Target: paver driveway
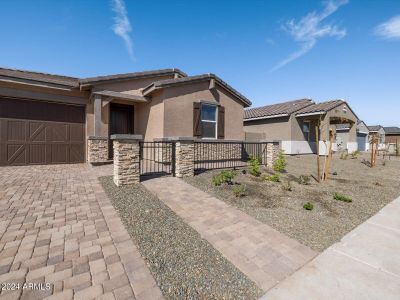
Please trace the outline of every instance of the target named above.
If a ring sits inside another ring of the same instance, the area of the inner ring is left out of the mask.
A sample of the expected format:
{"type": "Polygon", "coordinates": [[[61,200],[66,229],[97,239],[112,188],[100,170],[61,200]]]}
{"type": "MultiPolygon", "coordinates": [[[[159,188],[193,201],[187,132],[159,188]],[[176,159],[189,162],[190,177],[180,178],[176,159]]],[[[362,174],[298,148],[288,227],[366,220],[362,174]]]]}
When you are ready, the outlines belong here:
{"type": "Polygon", "coordinates": [[[111,166],[106,166],[93,168],[85,164],[73,165],[6,167],[0,168],[0,283],[3,289],[0,295],[1,299],[40,299],[49,296],[54,299],[136,299],[154,299],[163,298],[160,291],[143,260],[97,180],[98,175],[111,174],[111,166]],[[4,285],[8,283],[43,283],[35,286],[42,289],[22,288],[11,290],[16,286],[4,285]],[[49,290],[45,283],[51,284],[49,290]]]}

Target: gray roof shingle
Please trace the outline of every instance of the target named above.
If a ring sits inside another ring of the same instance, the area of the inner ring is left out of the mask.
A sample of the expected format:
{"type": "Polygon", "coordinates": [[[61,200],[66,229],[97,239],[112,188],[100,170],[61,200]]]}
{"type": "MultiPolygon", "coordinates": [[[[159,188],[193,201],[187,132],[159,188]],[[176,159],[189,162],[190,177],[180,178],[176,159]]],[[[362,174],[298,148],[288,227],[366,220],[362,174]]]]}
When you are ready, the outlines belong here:
{"type": "Polygon", "coordinates": [[[342,100],[330,100],[332,101],[328,101],[315,104],[308,106],[296,112],[296,115],[304,114],[315,113],[320,112],[325,113],[334,108],[346,102],[342,100]]]}
{"type": "Polygon", "coordinates": [[[400,128],[395,126],[391,126],[393,127],[383,127],[385,132],[385,134],[393,134],[397,135],[400,134],[400,128]]]}
{"type": "Polygon", "coordinates": [[[370,126],[367,126],[370,131],[378,131],[383,127],[380,125],[374,125],[370,126]]]}
{"type": "Polygon", "coordinates": [[[313,104],[314,102],[310,99],[301,99],[280,103],[253,108],[246,109],[244,119],[248,119],[268,117],[283,115],[289,115],[295,112],[313,104]]]}

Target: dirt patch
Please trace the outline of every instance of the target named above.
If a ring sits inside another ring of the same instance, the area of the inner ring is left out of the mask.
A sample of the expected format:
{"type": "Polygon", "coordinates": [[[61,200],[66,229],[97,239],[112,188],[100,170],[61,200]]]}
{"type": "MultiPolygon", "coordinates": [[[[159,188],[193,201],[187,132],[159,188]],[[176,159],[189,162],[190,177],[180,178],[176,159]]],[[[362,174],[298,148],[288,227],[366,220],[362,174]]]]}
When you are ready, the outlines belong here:
{"type": "Polygon", "coordinates": [[[368,159],[368,155],[354,159],[341,160],[338,156],[334,156],[331,173],[337,173],[337,175],[330,175],[330,180],[320,184],[311,178],[310,185],[302,185],[297,182],[297,178],[301,175],[316,175],[316,159],[314,155],[306,155],[304,156],[286,157],[288,164],[286,168],[286,172],[281,174],[281,182],[267,182],[239,171],[234,180],[234,184],[244,184],[246,188],[246,196],[238,198],[233,193],[233,185],[212,186],[211,179],[218,171],[209,171],[194,177],[185,179],[189,183],[244,211],[257,219],[294,238],[318,251],[324,250],[335,242],[340,240],[345,234],[377,212],[385,205],[400,195],[400,191],[398,187],[400,183],[400,160],[386,160],[385,166],[380,159],[376,167],[371,169],[361,162],[362,158],[368,159]],[[352,198],[352,203],[346,203],[332,198],[336,191],[352,198]],[[315,206],[312,211],[305,210],[302,205],[307,202],[311,202],[315,206]],[[285,190],[282,186],[289,181],[292,191],[285,190]]]}

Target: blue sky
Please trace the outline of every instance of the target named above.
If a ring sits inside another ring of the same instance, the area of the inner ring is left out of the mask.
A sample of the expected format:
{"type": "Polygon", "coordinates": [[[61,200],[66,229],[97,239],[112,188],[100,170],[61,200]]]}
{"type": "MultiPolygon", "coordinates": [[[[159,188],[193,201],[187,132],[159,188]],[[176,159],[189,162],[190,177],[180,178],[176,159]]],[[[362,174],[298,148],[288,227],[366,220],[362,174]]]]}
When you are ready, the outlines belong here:
{"type": "Polygon", "coordinates": [[[2,0],[0,6],[0,35],[2,39],[0,50],[0,66],[82,77],[174,67],[179,68],[191,75],[214,72],[250,99],[257,106],[306,97],[319,101],[339,98],[346,99],[359,117],[371,125],[400,126],[400,0],[347,0],[315,1],[310,0],[242,1],[235,0],[225,1],[190,1],[88,0],[84,1],[40,0],[35,1],[2,0]]]}

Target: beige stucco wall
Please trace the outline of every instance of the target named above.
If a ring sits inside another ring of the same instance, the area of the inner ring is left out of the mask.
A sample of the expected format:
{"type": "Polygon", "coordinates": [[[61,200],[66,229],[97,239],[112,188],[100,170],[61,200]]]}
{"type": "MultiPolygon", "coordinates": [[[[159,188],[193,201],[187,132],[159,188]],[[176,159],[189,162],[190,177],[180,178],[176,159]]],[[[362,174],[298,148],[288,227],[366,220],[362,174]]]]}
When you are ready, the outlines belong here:
{"type": "Polygon", "coordinates": [[[291,124],[289,121],[290,117],[282,117],[280,118],[267,119],[248,121],[244,122],[244,131],[252,133],[259,133],[263,134],[264,138],[268,140],[291,140],[291,124]]]}
{"type": "Polygon", "coordinates": [[[198,102],[203,101],[218,104],[225,108],[225,139],[230,140],[244,140],[243,119],[244,110],[242,103],[219,87],[209,90],[209,82],[195,83],[197,84],[185,85],[164,89],[162,96],[164,100],[164,137],[179,136],[193,137],[193,102],[198,102]]]}

